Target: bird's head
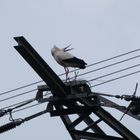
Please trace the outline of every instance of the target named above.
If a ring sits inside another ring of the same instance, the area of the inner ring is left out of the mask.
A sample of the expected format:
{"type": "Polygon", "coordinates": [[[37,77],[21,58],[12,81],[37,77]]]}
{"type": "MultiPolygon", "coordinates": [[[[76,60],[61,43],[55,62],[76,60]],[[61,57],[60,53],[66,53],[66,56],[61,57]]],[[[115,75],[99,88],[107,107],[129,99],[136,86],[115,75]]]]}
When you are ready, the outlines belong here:
{"type": "Polygon", "coordinates": [[[58,48],[55,44],[51,50],[51,53],[54,57],[54,55],[56,51],[60,51],[62,49],[58,48]]]}
{"type": "Polygon", "coordinates": [[[55,44],[51,50],[51,53],[53,57],[54,55],[57,51],[61,51],[66,52],[72,50],[74,48],[68,48],[72,45],[71,44],[69,45],[68,46],[61,49],[59,48],[58,48],[55,44]]]}
{"type": "Polygon", "coordinates": [[[72,50],[74,48],[68,48],[73,44],[71,44],[66,47],[62,48],[62,49],[64,52],[72,50]]]}

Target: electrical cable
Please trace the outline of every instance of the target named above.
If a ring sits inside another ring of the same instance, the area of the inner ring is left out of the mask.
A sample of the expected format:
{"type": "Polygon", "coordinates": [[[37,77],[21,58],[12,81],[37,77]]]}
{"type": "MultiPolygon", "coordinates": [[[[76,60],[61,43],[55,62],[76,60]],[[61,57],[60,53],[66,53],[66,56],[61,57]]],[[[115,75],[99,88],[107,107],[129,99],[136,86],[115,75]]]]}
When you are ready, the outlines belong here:
{"type": "MultiPolygon", "coordinates": [[[[135,71],[135,72],[124,75],[119,77],[115,78],[109,80],[95,85],[91,85],[91,88],[101,85],[105,84],[106,83],[107,83],[121,79],[135,74],[140,73],[140,71],[135,71]]],[[[22,108],[14,111],[11,113],[14,113],[27,109],[37,106],[43,104],[41,103],[36,103],[36,104],[22,108]]],[[[103,95],[110,96],[111,97],[111,95],[107,94],[101,94],[103,95]]],[[[114,94],[112,97],[116,97],[118,96],[114,96],[114,94]]],[[[43,103],[45,103],[44,101],[43,103]]],[[[31,98],[31,100],[32,100],[32,99],[31,98]]]]}
{"type": "MultiPolygon", "coordinates": [[[[91,71],[78,75],[79,76],[85,75],[90,73],[93,72],[109,67],[125,62],[136,58],[140,57],[140,55],[138,55],[127,59],[121,60],[123,61],[116,62],[112,64],[108,65],[105,66],[91,71]]],[[[135,52],[140,50],[140,49],[136,49],[138,50],[134,50],[120,55],[110,58],[97,62],[87,66],[88,67],[101,63],[103,63],[103,62],[111,60],[116,58],[119,57],[130,54],[131,53],[135,52]]],[[[102,78],[116,73],[121,72],[125,70],[139,66],[140,64],[139,64],[132,66],[121,70],[110,73],[96,78],[89,80],[90,81],[96,80],[102,78]]],[[[101,83],[91,86],[92,87],[93,87],[106,83],[122,78],[133,74],[134,74],[139,72],[133,72],[135,73],[126,74],[128,75],[123,75],[123,76],[108,80],[109,81],[105,81],[101,83]]],[[[39,82],[35,82],[21,87],[11,90],[10,90],[6,92],[1,93],[0,95],[1,95],[11,92],[18,90],[22,88],[25,88],[32,85],[42,82],[43,81],[37,81],[39,82]]],[[[29,91],[16,95],[0,100],[0,102],[8,100],[16,97],[21,96],[30,92],[36,91],[38,89],[34,89],[29,91]]],[[[14,106],[27,101],[28,100],[15,104],[12,105],[10,106],[4,108],[10,108],[8,107],[14,106]]],[[[73,72],[79,70],[77,69],[72,71],[70,72],[73,72]]],[[[61,76],[65,74],[63,74],[58,75],[61,76]]]]}
{"type": "MultiPolygon", "coordinates": [[[[24,106],[36,100],[35,98],[31,98],[33,99],[26,100],[9,106],[2,108],[4,109],[8,108],[13,107],[12,109],[12,113],[16,113],[20,111],[21,111],[34,107],[41,105],[42,103],[37,103],[29,106],[23,107],[24,106]]],[[[138,55],[136,56],[119,61],[102,67],[92,70],[89,71],[81,74],[77,75],[77,77],[92,73],[109,67],[114,66],[121,63],[135,59],[139,57],[140,57],[140,55],[138,55]]],[[[106,80],[108,81],[100,82],[102,83],[92,85],[91,88],[101,85],[124,78],[135,74],[140,73],[140,71],[134,71],[136,72],[129,73],[112,79],[106,80]]],[[[135,64],[137,65],[130,66],[123,69],[118,70],[101,76],[95,78],[88,81],[89,82],[105,77],[118,73],[140,66],[140,64],[135,64]]],[[[86,67],[90,67],[94,65],[95,65],[112,60],[116,58],[118,58],[135,52],[140,51],[140,49],[136,49],[138,50],[135,50],[119,55],[103,60],[89,65],[86,67]]],[[[6,128],[9,128],[5,130],[9,130],[13,128],[14,128],[22,123],[22,120],[17,120],[17,124],[16,121],[11,117],[13,122],[11,123],[5,124],[7,125],[2,126],[3,130],[6,128]]],[[[43,82],[42,80],[33,83],[22,86],[11,90],[0,93],[0,95],[2,95],[19,90],[36,84],[43,82]]],[[[0,101],[1,102],[15,98],[26,94],[37,90],[38,89],[34,89],[29,91],[28,91],[12,96],[9,97],[1,100],[0,101]]],[[[113,97],[117,97],[117,96],[106,94],[102,94],[105,96],[113,97]]],[[[78,71],[80,69],[76,69],[71,71],[69,73],[78,71]]],[[[61,76],[65,74],[65,73],[58,75],[61,76]]],[[[35,113],[34,117],[36,115],[35,113]]],[[[74,77],[70,78],[71,79],[74,77]]],[[[44,103],[46,102],[42,102],[44,103]]],[[[9,113],[10,115],[10,112],[9,113]]]]}
{"type": "MultiPolygon", "coordinates": [[[[93,79],[89,80],[89,82],[92,81],[98,80],[105,77],[118,73],[131,69],[135,67],[136,67],[140,66],[140,64],[136,64],[138,65],[135,65],[122,69],[108,74],[97,77],[93,79]]],[[[125,62],[129,60],[136,59],[134,58],[140,57],[140,54],[139,56],[131,57],[133,58],[126,59],[122,61],[120,61],[116,63],[111,64],[98,69],[93,70],[79,75],[76,77],[82,76],[88,74],[92,72],[94,72],[98,70],[102,70],[100,69],[105,68],[112,66],[113,65],[119,64],[123,62],[125,62]]],[[[31,90],[20,94],[9,97],[1,100],[0,101],[1,102],[8,100],[13,98],[18,97],[23,95],[37,90],[38,89],[33,89],[35,90],[31,90]]],[[[70,78],[71,79],[74,77],[70,78]]],[[[104,82],[106,82],[105,80],[104,82]]]]}
{"type": "MultiPolygon", "coordinates": [[[[78,77],[91,73],[101,70],[106,68],[120,64],[124,62],[126,62],[140,57],[140,55],[138,55],[127,59],[125,59],[121,61],[116,62],[102,67],[89,71],[78,75],[76,76],[78,77]]],[[[69,79],[71,79],[75,78],[73,77],[71,78],[69,79]]]]}
{"type": "Polygon", "coordinates": [[[102,63],[108,61],[121,57],[135,52],[140,51],[140,49],[136,49],[136,50],[131,51],[118,55],[117,55],[113,57],[111,57],[107,59],[102,60],[98,62],[91,64],[86,67],[88,67],[102,63]]]}
{"type": "Polygon", "coordinates": [[[1,100],[0,101],[1,102],[11,99],[13,99],[13,98],[21,96],[26,94],[37,90],[38,89],[35,89],[25,92],[12,96],[11,96],[7,98],[5,98],[1,100]]]}
{"type": "Polygon", "coordinates": [[[1,110],[5,110],[5,109],[9,108],[20,105],[21,104],[23,104],[29,101],[35,101],[37,99],[34,98],[30,98],[32,99],[25,100],[21,102],[19,102],[15,104],[14,104],[1,108],[1,110]]]}
{"type": "MultiPolygon", "coordinates": [[[[124,75],[119,77],[115,78],[109,80],[98,84],[92,85],[91,84],[91,88],[101,85],[105,84],[106,83],[107,83],[121,79],[135,74],[140,73],[140,71],[135,71],[135,72],[124,75]]],[[[14,111],[11,113],[14,113],[24,110],[37,106],[43,104],[41,103],[36,103],[36,104],[25,107],[14,111]]],[[[108,95],[106,96],[110,96],[110,97],[112,96],[108,95]]],[[[29,99],[32,100],[34,99],[29,99]]],[[[4,107],[7,108],[9,107],[4,107]]],[[[45,103],[44,101],[43,103],[45,103]]],[[[105,95],[105,94],[104,93],[104,95],[105,95]]],[[[113,95],[113,97],[114,97],[114,96],[113,95]]],[[[27,99],[27,101],[28,101],[28,100],[27,99]]],[[[24,100],[24,102],[25,102],[25,101],[24,100]]],[[[12,106],[12,105],[11,104],[11,106],[12,106]]]]}
{"type": "MultiPolygon", "coordinates": [[[[87,81],[89,82],[94,81],[108,76],[113,75],[117,73],[119,73],[133,68],[138,67],[140,66],[140,64],[136,64],[136,65],[131,66],[120,70],[109,73],[95,78],[87,81]]],[[[105,80],[105,82],[106,82],[106,81],[105,80]]]]}
{"type": "MultiPolygon", "coordinates": [[[[115,78],[109,80],[98,84],[92,85],[91,84],[91,88],[101,85],[105,84],[106,83],[107,83],[121,79],[135,74],[140,73],[140,71],[135,71],[135,72],[124,75],[119,77],[115,78]]],[[[38,103],[30,106],[28,106],[27,107],[17,110],[13,111],[13,113],[14,113],[27,109],[31,108],[38,105],[41,105],[43,103],[38,103]]],[[[109,94],[108,96],[110,96],[109,94]]],[[[46,102],[42,102],[44,103],[46,102]]],[[[31,100],[32,100],[32,99],[31,98],[31,100]]]]}
{"type": "Polygon", "coordinates": [[[136,71],[131,73],[115,78],[111,79],[101,83],[93,85],[91,85],[91,88],[99,86],[107,83],[121,79],[135,74],[140,73],[140,71],[136,71]]]}
{"type": "Polygon", "coordinates": [[[29,84],[23,86],[10,90],[0,93],[0,96],[5,94],[13,92],[27,87],[37,84],[44,81],[41,81],[43,80],[39,81],[29,84]]]}
{"type": "MultiPolygon", "coordinates": [[[[15,104],[10,105],[2,108],[0,110],[4,110],[8,108],[15,107],[13,106],[18,106],[27,102],[34,101],[36,100],[36,98],[33,98],[19,102],[15,104]]],[[[44,96],[50,95],[52,93],[48,93],[44,96]]]]}
{"type": "MultiPolygon", "coordinates": [[[[136,49],[136,50],[129,51],[129,52],[114,56],[115,57],[112,57],[99,61],[89,65],[86,67],[90,67],[94,65],[95,65],[108,61],[121,57],[135,52],[140,51],[140,49],[136,49]]],[[[0,95],[2,95],[16,91],[30,86],[43,82],[43,80],[39,80],[41,81],[37,81],[23,86],[17,87],[19,88],[15,88],[11,90],[10,90],[0,93],[0,95]]],[[[74,72],[80,69],[76,69],[71,71],[70,70],[70,74],[72,72],[74,72]]],[[[66,73],[63,73],[58,76],[61,76],[65,74],[66,73]]]]}
{"type": "MultiPolygon", "coordinates": [[[[43,103],[38,103],[13,111],[12,113],[16,113],[20,111],[22,111],[39,105],[42,105],[43,103]]],[[[45,103],[45,102],[44,102],[45,103]]]]}

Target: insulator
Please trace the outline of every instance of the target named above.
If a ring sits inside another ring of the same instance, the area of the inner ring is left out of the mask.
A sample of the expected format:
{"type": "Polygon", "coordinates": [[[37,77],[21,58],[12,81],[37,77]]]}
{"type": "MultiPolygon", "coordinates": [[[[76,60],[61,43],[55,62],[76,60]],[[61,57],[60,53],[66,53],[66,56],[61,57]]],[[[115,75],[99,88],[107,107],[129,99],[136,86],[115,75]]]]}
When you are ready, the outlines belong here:
{"type": "Polygon", "coordinates": [[[2,126],[0,126],[0,133],[2,133],[10,130],[15,128],[15,127],[20,125],[23,121],[24,120],[19,119],[21,120],[17,119],[19,120],[14,120],[14,121],[6,124],[2,126]]]}

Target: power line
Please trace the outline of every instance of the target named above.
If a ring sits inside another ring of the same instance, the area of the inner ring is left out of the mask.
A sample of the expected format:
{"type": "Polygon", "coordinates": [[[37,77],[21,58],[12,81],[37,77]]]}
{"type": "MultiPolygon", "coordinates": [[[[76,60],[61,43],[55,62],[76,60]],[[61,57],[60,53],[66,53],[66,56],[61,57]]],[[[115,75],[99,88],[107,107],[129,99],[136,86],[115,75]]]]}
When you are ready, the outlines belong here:
{"type": "MultiPolygon", "coordinates": [[[[114,78],[104,82],[97,84],[91,86],[91,88],[101,85],[103,85],[103,84],[118,80],[124,78],[135,74],[140,73],[140,71],[136,71],[125,75],[119,76],[121,77],[114,78]]],[[[14,111],[11,113],[14,113],[27,109],[37,106],[43,104],[41,103],[36,103],[36,104],[25,107],[14,111]]],[[[32,100],[32,101],[35,100],[34,98],[32,99],[30,99],[19,103],[8,106],[3,108],[3,109],[10,108],[10,107],[24,103],[25,103],[32,100]]],[[[45,102],[44,101],[44,103],[45,103],[45,102]]]]}
{"type": "MultiPolygon", "coordinates": [[[[14,111],[11,113],[17,113],[17,112],[25,110],[39,105],[44,104],[42,103],[36,103],[36,104],[25,107],[14,111]]],[[[45,102],[44,101],[44,103],[45,103],[45,102]]]]}
{"type": "MultiPolygon", "coordinates": [[[[107,83],[121,79],[135,74],[140,73],[140,71],[136,71],[131,73],[115,78],[111,79],[107,81],[97,84],[91,86],[91,88],[101,85],[105,84],[106,83],[107,83]]],[[[36,104],[25,107],[14,111],[11,113],[16,113],[20,111],[28,109],[42,104],[42,103],[36,103],[36,104]]],[[[44,103],[46,102],[42,102],[44,103]]],[[[32,99],[31,98],[31,100],[32,100],[32,99]]],[[[27,101],[28,101],[28,100],[27,99],[27,101]]],[[[24,102],[25,102],[25,101],[24,100],[24,102]]],[[[7,107],[6,106],[6,108],[7,108],[7,107]]]]}
{"type": "Polygon", "coordinates": [[[121,79],[135,74],[140,73],[140,71],[136,71],[131,73],[115,78],[111,79],[101,83],[97,84],[91,86],[91,88],[99,86],[107,83],[121,79]]]}
{"type": "MultiPolygon", "coordinates": [[[[103,85],[103,84],[111,82],[117,80],[130,76],[135,74],[140,73],[140,71],[136,71],[136,72],[131,73],[115,78],[111,79],[107,81],[94,85],[91,86],[91,88],[101,85],[103,85]]],[[[22,111],[33,107],[43,104],[41,103],[37,103],[32,105],[16,110],[11,113],[16,113],[20,111],[22,111]]],[[[9,106],[2,109],[8,108],[12,106],[17,105],[21,103],[24,103],[28,101],[32,100],[34,99],[30,99],[25,101],[9,106]]],[[[44,101],[43,103],[45,103],[44,101]]],[[[110,95],[109,94],[109,96],[110,96],[110,95]]]]}
{"type": "Polygon", "coordinates": [[[100,79],[111,75],[115,75],[114,74],[122,72],[133,68],[138,67],[140,66],[140,64],[136,64],[136,65],[131,66],[120,70],[109,73],[95,78],[88,81],[89,82],[94,81],[98,79],[100,79]]]}
{"type": "Polygon", "coordinates": [[[102,63],[108,61],[121,57],[135,52],[140,51],[140,49],[135,49],[137,50],[133,50],[119,55],[117,55],[113,57],[106,59],[100,61],[89,65],[86,67],[88,67],[102,63]]]}
{"type": "Polygon", "coordinates": [[[26,94],[37,90],[38,89],[34,89],[26,92],[23,92],[23,93],[12,96],[1,100],[0,101],[1,102],[12,99],[13,98],[15,98],[26,94]]]}
{"type": "MultiPolygon", "coordinates": [[[[95,65],[108,61],[121,57],[135,52],[140,51],[140,49],[136,49],[136,50],[129,51],[129,52],[114,56],[115,57],[111,57],[107,59],[102,60],[92,64],[91,64],[86,67],[90,67],[94,65],[95,65]]],[[[42,80],[38,81],[22,86],[18,87],[19,88],[15,88],[11,90],[10,90],[0,93],[0,95],[2,95],[16,91],[30,86],[43,82],[42,80]]],[[[80,69],[76,69],[71,71],[70,70],[70,74],[72,72],[74,72],[76,71],[80,69]]],[[[58,76],[61,76],[65,74],[66,73],[63,73],[58,76]]]]}
{"type": "MultiPolygon", "coordinates": [[[[140,55],[138,55],[127,59],[125,59],[121,61],[116,62],[102,67],[89,71],[78,75],[76,76],[78,77],[91,73],[101,70],[106,68],[120,64],[126,62],[140,57],[140,55]]],[[[75,78],[73,77],[69,79],[75,78]]]]}
{"type": "MultiPolygon", "coordinates": [[[[110,67],[124,62],[129,61],[133,59],[135,59],[139,57],[140,57],[140,55],[137,55],[137,56],[126,59],[112,64],[104,66],[105,67],[101,67],[97,69],[89,71],[85,73],[84,73],[76,76],[78,77],[91,73],[97,71],[110,67]]],[[[131,69],[136,67],[140,66],[140,64],[136,64],[138,65],[135,65],[122,69],[108,74],[100,76],[90,80],[89,79],[89,83],[90,81],[94,81],[108,76],[118,73],[131,69]]],[[[23,95],[37,90],[38,89],[34,89],[26,92],[24,92],[20,94],[9,97],[1,100],[0,101],[1,102],[8,100],[13,98],[18,97],[23,95]]],[[[73,77],[69,79],[75,78],[73,77]]]]}
{"type": "MultiPolygon", "coordinates": [[[[140,64],[136,64],[138,65],[133,65],[133,66],[122,69],[108,74],[95,78],[88,81],[88,82],[93,81],[97,79],[98,79],[111,75],[124,71],[131,69],[135,67],[136,67],[140,66],[140,64]]],[[[131,73],[115,78],[111,79],[101,83],[91,86],[92,87],[98,86],[106,83],[121,79],[135,74],[139,73],[140,71],[136,71],[136,72],[131,73]]],[[[17,105],[23,103],[29,101],[28,100],[21,102],[10,106],[4,108],[9,108],[9,107],[17,105]]],[[[32,100],[34,99],[30,99],[29,102],[31,100],[32,100]]]]}
{"type": "Polygon", "coordinates": [[[39,81],[29,84],[23,86],[10,90],[0,93],[0,95],[2,95],[12,92],[25,88],[39,83],[44,81],[41,81],[43,80],[39,81]]]}
{"type": "MultiPolygon", "coordinates": [[[[34,101],[36,101],[36,98],[33,98],[26,100],[13,104],[0,109],[1,110],[2,110],[16,106],[18,106],[27,102],[34,101]]],[[[52,93],[48,93],[44,96],[49,95],[52,93]]]]}
{"type": "MultiPolygon", "coordinates": [[[[43,103],[37,103],[20,109],[17,109],[17,110],[13,110],[17,108],[13,108],[11,113],[13,114],[13,113],[16,113],[20,111],[22,111],[43,104],[43,103]]],[[[33,100],[31,100],[28,102],[28,100],[25,102],[25,105],[33,101],[33,100]]],[[[9,114],[8,113],[4,114],[4,116],[9,114]]],[[[24,104],[20,106],[24,106],[24,104]]],[[[45,103],[45,102],[44,102],[45,103]]]]}
{"type": "Polygon", "coordinates": [[[25,100],[11,105],[1,108],[1,110],[5,110],[5,109],[9,108],[20,105],[21,104],[23,104],[29,101],[35,101],[37,99],[33,98],[30,98],[32,99],[25,100]]]}

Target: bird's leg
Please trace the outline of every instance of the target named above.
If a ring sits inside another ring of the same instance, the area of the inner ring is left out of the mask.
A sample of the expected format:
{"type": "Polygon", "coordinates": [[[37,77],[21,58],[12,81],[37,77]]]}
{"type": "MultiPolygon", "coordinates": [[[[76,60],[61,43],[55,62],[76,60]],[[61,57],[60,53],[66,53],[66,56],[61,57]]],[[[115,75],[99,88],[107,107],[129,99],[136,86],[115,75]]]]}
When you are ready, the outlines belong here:
{"type": "Polygon", "coordinates": [[[70,80],[69,76],[68,78],[69,71],[68,67],[67,69],[67,80],[71,81],[70,80]]]}
{"type": "Polygon", "coordinates": [[[67,68],[65,66],[64,68],[66,76],[66,83],[67,81],[67,74],[68,76],[67,72],[67,68]]]}
{"type": "Polygon", "coordinates": [[[66,67],[64,67],[66,75],[66,83],[68,79],[68,77],[69,69],[66,67]]]}

